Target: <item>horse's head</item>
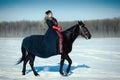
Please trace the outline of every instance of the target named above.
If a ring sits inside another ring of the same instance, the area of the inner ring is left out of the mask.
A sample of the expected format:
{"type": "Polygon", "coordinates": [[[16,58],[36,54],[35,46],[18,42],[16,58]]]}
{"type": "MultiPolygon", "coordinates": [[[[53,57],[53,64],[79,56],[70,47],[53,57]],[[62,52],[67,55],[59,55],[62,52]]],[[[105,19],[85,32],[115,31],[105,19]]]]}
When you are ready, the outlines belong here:
{"type": "Polygon", "coordinates": [[[78,21],[79,31],[80,35],[87,39],[90,39],[91,37],[91,35],[88,29],[87,30],[87,26],[86,28],[85,25],[82,21],[78,21]]]}

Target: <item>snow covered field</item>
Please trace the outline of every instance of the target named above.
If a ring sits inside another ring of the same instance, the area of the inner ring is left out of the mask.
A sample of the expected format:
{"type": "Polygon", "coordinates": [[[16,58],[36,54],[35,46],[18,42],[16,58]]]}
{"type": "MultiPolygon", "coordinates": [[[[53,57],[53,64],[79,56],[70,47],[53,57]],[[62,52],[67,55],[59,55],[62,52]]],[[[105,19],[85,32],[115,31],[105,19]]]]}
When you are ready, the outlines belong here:
{"type": "MultiPolygon", "coordinates": [[[[27,66],[27,74],[24,76],[21,75],[22,65],[23,64],[17,65],[15,65],[17,60],[21,57],[21,53],[20,48],[22,40],[21,38],[0,38],[0,80],[120,80],[120,38],[92,38],[91,40],[87,40],[80,38],[78,38],[75,42],[73,46],[73,50],[70,54],[70,56],[73,62],[71,69],[71,73],[70,76],[66,77],[61,76],[58,71],[59,71],[59,68],[60,56],[55,56],[45,59],[36,57],[35,63],[35,67],[40,76],[39,77],[35,77],[32,72],[30,67],[28,63],[27,66]]],[[[66,63],[65,65],[66,67],[67,62],[64,63],[66,63]]]]}

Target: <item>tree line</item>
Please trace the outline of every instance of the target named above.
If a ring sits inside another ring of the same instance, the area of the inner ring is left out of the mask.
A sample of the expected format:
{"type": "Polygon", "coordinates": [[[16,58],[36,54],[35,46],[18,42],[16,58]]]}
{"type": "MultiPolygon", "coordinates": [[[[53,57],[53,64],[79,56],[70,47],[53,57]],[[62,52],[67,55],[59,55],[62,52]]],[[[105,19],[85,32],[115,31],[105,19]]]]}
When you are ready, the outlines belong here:
{"type": "MultiPolygon", "coordinates": [[[[46,31],[48,27],[47,26],[44,22],[40,21],[26,21],[22,20],[24,21],[9,22],[3,21],[5,22],[0,22],[0,37],[23,37],[31,35],[41,35],[45,34],[46,31]]],[[[84,22],[86,27],[88,28],[91,33],[93,37],[120,37],[120,18],[114,18],[112,19],[93,20],[87,20],[82,22],[84,22]]],[[[76,22],[78,21],[65,21],[63,22],[59,22],[59,25],[62,26],[63,30],[64,30],[78,23],[76,22]]]]}

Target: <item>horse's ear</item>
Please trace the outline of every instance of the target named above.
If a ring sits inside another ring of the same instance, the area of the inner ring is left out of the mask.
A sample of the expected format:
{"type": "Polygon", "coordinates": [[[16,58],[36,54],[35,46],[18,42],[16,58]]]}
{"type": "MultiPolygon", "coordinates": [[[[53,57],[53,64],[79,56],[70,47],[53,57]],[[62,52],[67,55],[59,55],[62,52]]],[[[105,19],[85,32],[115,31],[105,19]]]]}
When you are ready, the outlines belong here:
{"type": "Polygon", "coordinates": [[[82,23],[84,22],[80,21],[78,22],[82,23]]]}
{"type": "Polygon", "coordinates": [[[78,20],[78,24],[84,23],[83,22],[78,20]]]}

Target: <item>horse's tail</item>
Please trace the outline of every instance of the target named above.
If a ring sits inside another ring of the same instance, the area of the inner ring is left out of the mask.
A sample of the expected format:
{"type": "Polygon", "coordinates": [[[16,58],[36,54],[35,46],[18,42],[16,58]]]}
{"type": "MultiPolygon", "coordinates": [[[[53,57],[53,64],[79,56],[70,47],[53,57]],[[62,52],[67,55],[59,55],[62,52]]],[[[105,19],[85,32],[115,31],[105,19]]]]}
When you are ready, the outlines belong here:
{"type": "Polygon", "coordinates": [[[26,54],[26,49],[22,46],[21,48],[22,56],[17,62],[16,64],[20,64],[25,58],[26,54]]]}

